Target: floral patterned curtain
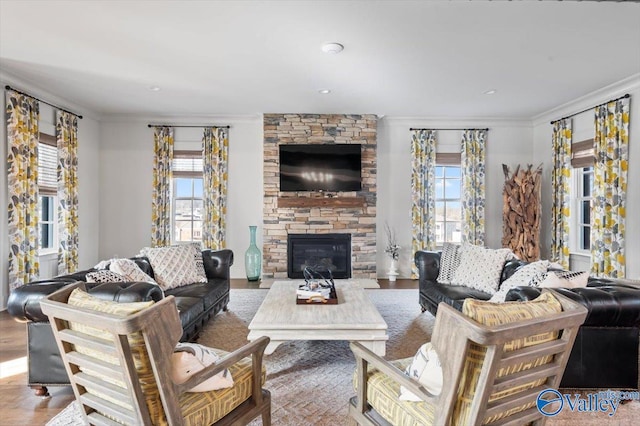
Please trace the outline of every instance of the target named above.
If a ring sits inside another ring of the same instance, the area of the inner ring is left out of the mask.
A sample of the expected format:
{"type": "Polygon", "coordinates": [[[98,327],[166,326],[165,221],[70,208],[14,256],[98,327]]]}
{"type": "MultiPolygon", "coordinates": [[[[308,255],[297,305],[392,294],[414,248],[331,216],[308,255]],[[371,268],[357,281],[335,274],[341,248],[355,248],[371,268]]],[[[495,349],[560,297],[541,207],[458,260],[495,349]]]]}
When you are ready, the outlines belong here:
{"type": "Polygon", "coordinates": [[[8,185],[8,231],[9,245],[8,270],[9,288],[12,290],[28,282],[36,280],[39,274],[38,251],[38,190],[37,177],[38,173],[39,113],[39,105],[38,100],[11,90],[6,91],[6,115],[8,148],[7,157],[8,185]]]}
{"type": "Polygon", "coordinates": [[[484,217],[485,209],[485,150],[486,130],[464,130],[461,145],[461,170],[462,192],[462,242],[483,246],[485,242],[485,221],[484,217]]]}
{"type": "Polygon", "coordinates": [[[226,247],[226,212],[228,169],[228,128],[205,127],[203,138],[203,163],[204,209],[202,243],[204,248],[215,249],[221,249],[226,247]]]}
{"type": "Polygon", "coordinates": [[[59,238],[58,261],[58,274],[68,274],[78,269],[78,184],[77,171],[78,163],[77,154],[78,142],[77,138],[78,126],[78,117],[68,112],[57,110],[56,115],[56,133],[58,157],[57,167],[58,183],[58,230],[59,238]]]}
{"type": "Polygon", "coordinates": [[[596,133],[594,143],[595,155],[596,159],[594,165],[594,184],[592,200],[591,253],[592,264],[591,273],[596,276],[616,278],[625,278],[625,214],[628,164],[629,122],[629,98],[611,102],[595,108],[595,123],[596,133]]]}
{"type": "MultiPolygon", "coordinates": [[[[411,147],[412,163],[412,179],[411,183],[412,193],[412,254],[424,249],[433,250],[435,246],[435,178],[436,156],[436,134],[434,130],[419,129],[413,130],[411,147]]],[[[417,279],[417,267],[412,263],[412,277],[417,279]]]]}
{"type": "Polygon", "coordinates": [[[174,132],[172,127],[156,127],[154,131],[155,153],[153,175],[152,214],[152,239],[151,243],[153,247],[169,246],[171,242],[171,193],[172,171],[171,167],[173,159],[174,143],[174,132]]]}
{"type": "Polygon", "coordinates": [[[568,119],[563,119],[555,122],[553,126],[552,143],[553,156],[552,182],[552,237],[550,259],[558,263],[565,269],[569,269],[570,250],[569,246],[570,216],[570,193],[572,128],[572,121],[568,119]]]}

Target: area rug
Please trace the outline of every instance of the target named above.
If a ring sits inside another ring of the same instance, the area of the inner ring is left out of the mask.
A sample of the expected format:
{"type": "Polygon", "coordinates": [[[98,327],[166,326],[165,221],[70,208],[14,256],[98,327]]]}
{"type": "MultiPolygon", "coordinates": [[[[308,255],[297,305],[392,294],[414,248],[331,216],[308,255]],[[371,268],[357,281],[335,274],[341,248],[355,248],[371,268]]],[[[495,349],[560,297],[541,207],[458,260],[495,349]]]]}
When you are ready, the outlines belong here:
{"type": "MultiPolygon", "coordinates": [[[[355,284],[360,286],[366,289],[379,289],[380,287],[376,279],[356,278],[351,278],[349,279],[334,279],[335,285],[344,285],[355,284]]],[[[259,289],[269,289],[274,282],[281,281],[296,282],[300,284],[304,283],[304,279],[265,279],[260,282],[259,289]]]]}
{"type": "MultiPolygon", "coordinates": [[[[354,395],[352,380],[355,363],[347,342],[333,341],[296,341],[280,345],[273,354],[265,357],[265,362],[268,373],[265,387],[272,392],[272,425],[299,426],[313,425],[328,426],[347,425],[347,400],[354,395]]],[[[368,290],[367,293],[376,306],[388,325],[387,359],[395,359],[413,356],[419,346],[430,338],[435,318],[428,313],[421,313],[418,303],[418,290],[368,290]]],[[[229,351],[236,349],[246,343],[247,327],[268,291],[257,289],[248,290],[232,289],[230,299],[229,310],[218,314],[210,321],[199,339],[199,343],[229,351]]],[[[603,413],[580,413],[564,410],[558,415],[548,420],[547,425],[562,426],[611,424],[616,425],[632,425],[640,415],[640,402],[634,401],[620,407],[614,417],[610,417],[603,413]]],[[[46,424],[50,426],[81,426],[80,416],[74,403],[46,424]]],[[[250,424],[256,426],[261,424],[259,419],[250,424]]]]}

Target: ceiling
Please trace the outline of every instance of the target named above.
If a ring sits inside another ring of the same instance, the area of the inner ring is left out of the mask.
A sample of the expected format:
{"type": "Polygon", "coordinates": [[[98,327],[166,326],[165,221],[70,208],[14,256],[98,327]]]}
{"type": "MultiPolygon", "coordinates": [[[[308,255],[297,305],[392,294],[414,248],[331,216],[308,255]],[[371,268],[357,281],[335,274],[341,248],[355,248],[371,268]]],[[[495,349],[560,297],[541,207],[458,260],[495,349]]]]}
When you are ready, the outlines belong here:
{"type": "Polygon", "coordinates": [[[168,116],[253,115],[264,113],[368,113],[400,117],[455,118],[529,118],[611,84],[640,73],[640,2],[507,1],[66,1],[22,1],[0,0],[0,72],[103,116],[112,115],[168,116]],[[321,44],[336,41],[346,46],[342,54],[323,54],[321,44]],[[332,93],[323,95],[317,90],[327,88],[332,93]],[[151,91],[150,86],[159,86],[161,91],[151,91]],[[483,93],[489,90],[497,90],[492,96],[483,93]]]}

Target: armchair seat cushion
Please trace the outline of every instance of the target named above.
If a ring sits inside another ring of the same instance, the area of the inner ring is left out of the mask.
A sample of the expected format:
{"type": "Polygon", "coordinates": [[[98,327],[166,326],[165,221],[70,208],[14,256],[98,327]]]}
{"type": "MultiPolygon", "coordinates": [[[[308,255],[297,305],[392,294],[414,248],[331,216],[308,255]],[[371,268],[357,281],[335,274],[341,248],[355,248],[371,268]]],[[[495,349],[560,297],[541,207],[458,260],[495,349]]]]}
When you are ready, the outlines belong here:
{"type": "MultiPolygon", "coordinates": [[[[244,358],[231,366],[229,370],[234,380],[233,387],[206,392],[187,392],[181,395],[180,400],[180,405],[186,425],[207,425],[215,423],[250,397],[252,392],[252,362],[250,357],[244,358]]],[[[266,380],[266,370],[263,364],[262,371],[261,383],[264,384],[266,380]]],[[[229,353],[216,349],[217,354],[222,358],[229,353]]]]}
{"type": "MultiPolygon", "coordinates": [[[[431,404],[426,402],[419,402],[403,401],[399,399],[400,391],[400,385],[389,377],[378,370],[374,368],[369,368],[368,377],[367,397],[369,403],[375,410],[380,415],[393,425],[402,426],[408,426],[432,424],[434,420],[434,411],[435,407],[431,404]]],[[[392,361],[389,363],[403,372],[407,367],[412,363],[413,357],[392,361]]],[[[358,390],[357,374],[354,374],[354,390],[358,390]]]]}

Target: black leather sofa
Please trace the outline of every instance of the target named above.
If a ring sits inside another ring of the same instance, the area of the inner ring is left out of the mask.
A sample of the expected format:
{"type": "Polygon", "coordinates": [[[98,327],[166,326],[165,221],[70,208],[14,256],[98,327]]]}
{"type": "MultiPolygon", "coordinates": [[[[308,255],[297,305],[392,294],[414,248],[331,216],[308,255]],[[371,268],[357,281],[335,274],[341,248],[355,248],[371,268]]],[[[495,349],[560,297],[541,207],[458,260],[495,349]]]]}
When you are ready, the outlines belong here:
{"type": "MultiPolygon", "coordinates": [[[[640,383],[639,375],[640,313],[640,287],[629,284],[619,280],[590,277],[586,288],[559,288],[555,290],[587,307],[588,314],[584,324],[580,328],[560,386],[566,388],[639,389],[640,383]]],[[[469,297],[484,300],[490,299],[490,294],[466,287],[436,283],[440,266],[440,252],[426,251],[417,251],[414,258],[419,274],[419,302],[423,311],[427,310],[435,316],[439,302],[444,302],[461,311],[465,299],[469,297]]],[[[535,299],[540,293],[542,289],[529,287],[516,287],[507,293],[506,301],[522,301],[535,299]]],[[[500,280],[501,284],[527,262],[518,260],[506,261],[500,280]]]]}
{"type": "MultiPolygon", "coordinates": [[[[229,301],[230,279],[230,269],[234,259],[232,250],[203,250],[202,255],[208,283],[195,283],[163,291],[158,285],[144,282],[126,283],[87,283],[86,286],[89,293],[102,299],[122,302],[157,301],[168,295],[174,295],[184,331],[180,341],[194,341],[210,318],[221,310],[226,310],[229,301]]],[[[69,385],[69,381],[58,350],[47,316],[43,314],[40,308],[40,300],[46,296],[71,283],[85,280],[86,274],[96,269],[90,269],[42,281],[29,283],[12,291],[8,301],[8,312],[18,321],[27,322],[28,378],[28,385],[36,390],[36,395],[48,395],[47,386],[69,385]]],[[[153,269],[146,257],[131,258],[147,274],[154,278],[153,269]]]]}

